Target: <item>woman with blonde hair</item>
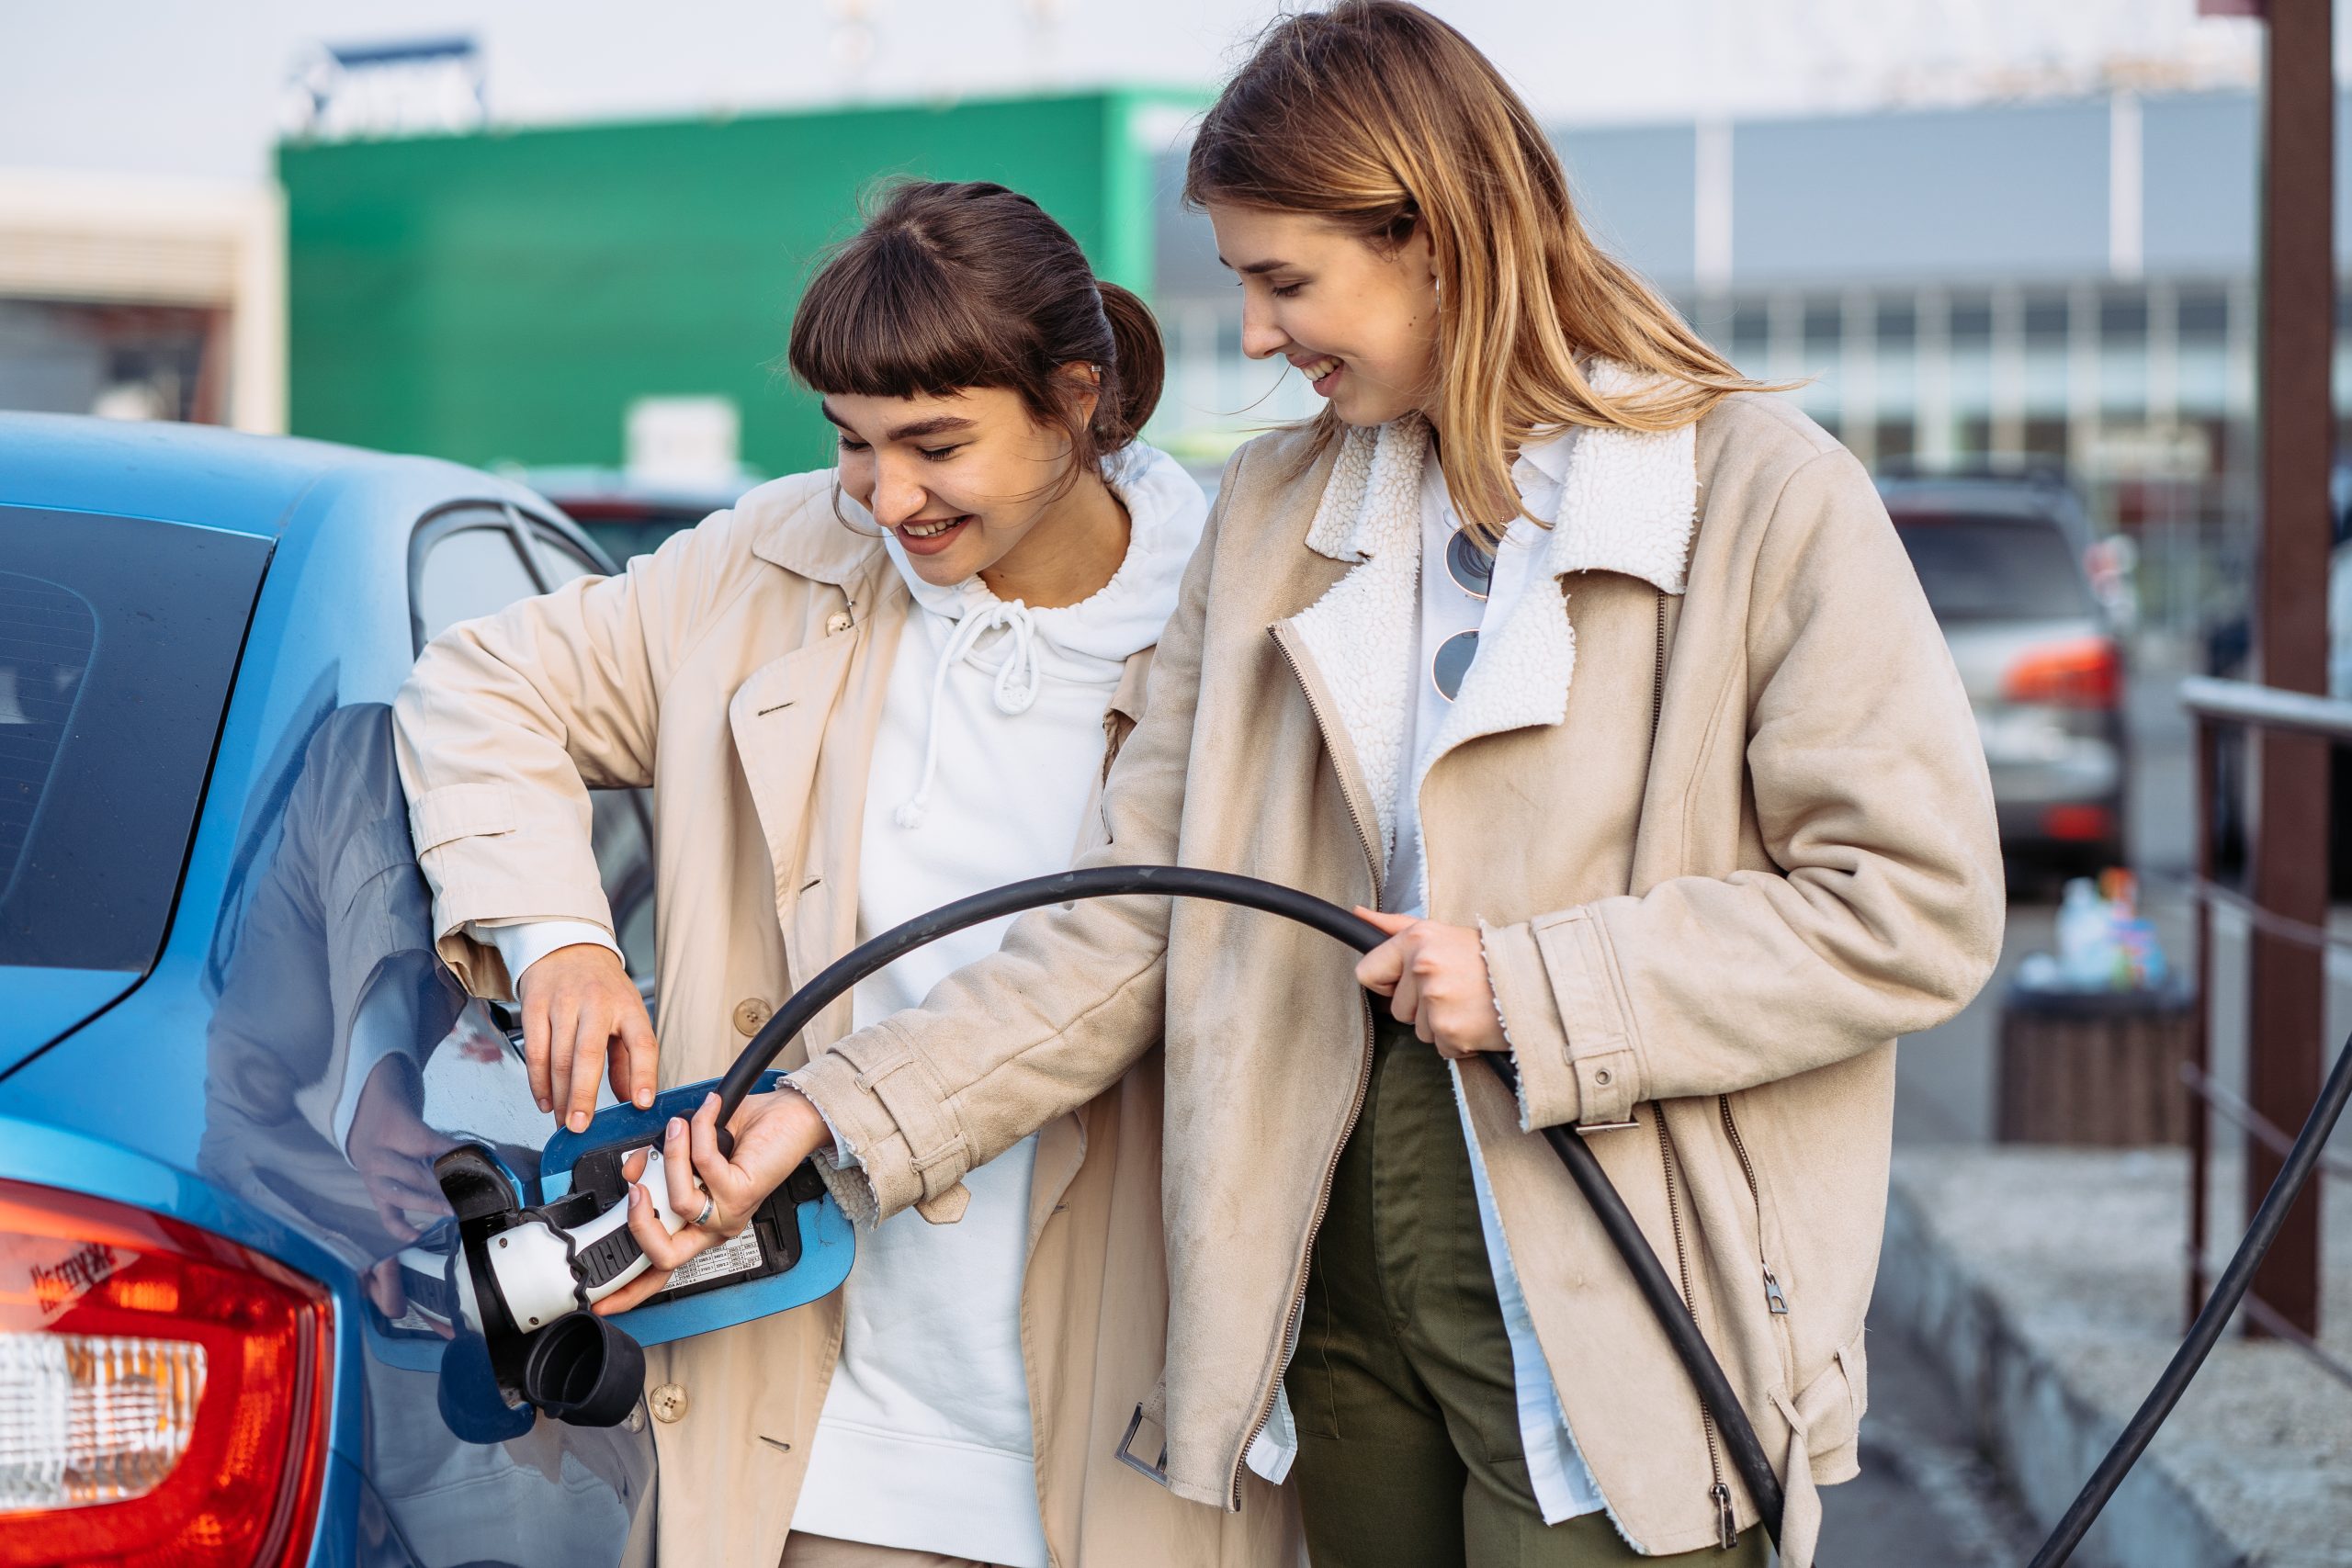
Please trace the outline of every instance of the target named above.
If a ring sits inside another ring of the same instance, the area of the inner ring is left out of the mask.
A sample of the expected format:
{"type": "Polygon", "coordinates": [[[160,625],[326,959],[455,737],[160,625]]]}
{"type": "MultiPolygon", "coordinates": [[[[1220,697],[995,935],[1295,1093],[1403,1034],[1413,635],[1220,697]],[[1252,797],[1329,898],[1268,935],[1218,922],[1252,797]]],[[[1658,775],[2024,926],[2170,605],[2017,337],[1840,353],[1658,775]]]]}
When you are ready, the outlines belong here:
{"type": "MultiPolygon", "coordinates": [[[[1156,325],[1137,297],[1094,276],[1075,240],[1031,199],[993,184],[903,184],[810,281],[792,325],[788,359],[837,434],[836,465],[768,483],[611,579],[584,581],[446,633],[427,648],[396,706],[400,754],[442,953],[476,993],[516,996],[540,1108],[584,1128],[608,1061],[615,1091],[645,1106],[658,1085],[718,1076],[782,997],[868,934],[997,883],[1056,871],[1102,834],[1093,795],[1139,713],[1145,675],[1206,512],[1198,484],[1136,436],[1159,397],[1163,359],[1156,325]],[[654,786],[661,1044],[615,947],[589,833],[588,786],[654,786]]],[[[1261,1483],[1238,1517],[1186,1507],[1114,1459],[1128,1415],[1158,1378],[1167,1301],[1159,1202],[1159,1065],[1148,1044],[1090,1094],[1033,1122],[949,1201],[869,1230],[845,1289],[813,1306],[649,1351],[664,1561],[801,1568],[1073,1568],[1080,1562],[1189,1568],[1293,1568],[1296,1526],[1289,1501],[1261,1483]]],[[[944,973],[995,948],[1002,924],[966,931],[865,981],[803,1043],[810,1048],[912,1003],[944,973]]]]}
{"type": "MultiPolygon", "coordinates": [[[[1149,711],[1107,780],[1102,863],[1175,862],[1266,877],[1367,911],[1391,939],[1355,965],[1323,937],[1224,906],[1125,897],[1040,911],[912,1009],[846,1037],[741,1113],[733,1162],[718,1158],[707,1109],[687,1143],[728,1225],[811,1149],[831,1148],[835,1190],[870,1213],[950,1202],[967,1176],[1166,1034],[1166,1229],[1172,1292],[1164,1373],[1128,1447],[1180,1496],[1232,1508],[1252,1472],[1295,1480],[1317,1567],[1765,1562],[1757,1512],[1658,1325],[1537,1129],[1573,1127],[1611,1175],[1726,1371],[1786,1487],[1782,1560],[1811,1562],[1824,1485],[1853,1475],[1865,1395],[1863,1330],[1885,1204],[1895,1038],[1950,1018],[1985,980],[1999,943],[2004,893],[1989,787],[1967,698],[1870,477],[1827,433],[1728,366],[1581,230],[1555,150],[1494,66],[1442,21],[1398,0],[1347,0],[1276,24],[1202,123],[1187,177],[1242,288],[1244,348],[1294,365],[1328,403],[1316,422],[1249,444],[1233,459],[1154,671],[1149,711]],[[1511,1058],[1519,1094],[1463,1061],[1491,1051],[1511,1058]]],[[[697,1248],[639,1224],[662,1262],[697,1248]]]]}

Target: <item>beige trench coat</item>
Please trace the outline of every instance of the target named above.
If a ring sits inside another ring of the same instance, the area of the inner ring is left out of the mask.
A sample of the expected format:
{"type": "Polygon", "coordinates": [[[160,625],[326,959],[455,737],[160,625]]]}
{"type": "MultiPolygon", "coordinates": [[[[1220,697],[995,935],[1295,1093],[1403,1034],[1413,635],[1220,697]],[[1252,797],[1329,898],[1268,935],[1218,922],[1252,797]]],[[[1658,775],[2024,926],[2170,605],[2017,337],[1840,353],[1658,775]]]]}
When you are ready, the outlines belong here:
{"type": "MultiPolygon", "coordinates": [[[[1650,1554],[1704,1549],[1717,1539],[1716,1477],[1730,1484],[1743,1528],[1756,1518],[1666,1340],[1555,1156],[1526,1124],[1575,1124],[1675,1275],[1788,1486],[1786,1560],[1809,1562],[1821,1484],[1853,1475],[1866,1390],[1862,1334],[1884,1216],[1896,1038],[1951,1017],[1986,979],[1999,943],[2005,898],[1990,791],[1971,709],[1906,557],[1861,466],[1784,400],[1742,394],[1677,434],[1580,433],[1539,582],[1482,642],[1438,757],[1419,783],[1432,917],[1482,927],[1500,1013],[1522,1077],[1523,1105],[1481,1068],[1461,1076],[1503,1226],[1568,1424],[1622,1531],[1650,1554]]],[[[848,1203],[952,1214],[961,1173],[1100,1088],[1165,1037],[1167,1213],[1172,1293],[1163,1402],[1169,1486],[1180,1495],[1232,1506],[1245,1493],[1244,1451],[1271,1410],[1332,1166],[1363,1097],[1370,1022],[1347,951],[1303,928],[1216,904],[1119,899],[1037,911],[914,1010],[850,1037],[795,1077],[865,1163],[834,1178],[848,1203]]],[[[1398,779],[1412,579],[1386,564],[1416,551],[1419,451],[1407,426],[1357,434],[1307,464],[1300,433],[1262,437],[1234,459],[1153,670],[1146,715],[1111,772],[1104,804],[1113,841],[1089,862],[1174,862],[1259,875],[1345,904],[1374,899],[1398,779]]]]}
{"type": "MultiPolygon", "coordinates": [[[[611,580],[586,580],[447,632],[427,648],[395,705],[414,844],[434,890],[438,950],[471,991],[494,998],[510,990],[499,954],[462,934],[470,920],[566,916],[611,926],[590,840],[588,786],[654,786],[660,1076],[663,1087],[718,1077],[784,996],[855,942],[859,830],[879,708],[911,599],[876,536],[836,517],[829,472],[770,482],[611,580]]],[[[1257,1486],[1238,1518],[1178,1501],[1113,1457],[1133,1411],[1159,1373],[1168,1295],[1159,1201],[1161,1072],[1156,1051],[1102,1092],[1041,1123],[1022,1313],[1046,1536],[1058,1567],[1258,1568],[1298,1560],[1288,1498],[1257,1486]]],[[[661,1461],[660,1536],[663,1561],[765,1567],[779,1560],[842,1331],[837,1295],[801,1310],[649,1351],[649,1385],[673,1384],[654,1427],[661,1461]]],[[[1112,750],[1135,722],[1148,651],[1136,656],[1104,722],[1112,750]]],[[[790,1068],[847,1030],[845,997],[779,1059],[790,1068]]]]}

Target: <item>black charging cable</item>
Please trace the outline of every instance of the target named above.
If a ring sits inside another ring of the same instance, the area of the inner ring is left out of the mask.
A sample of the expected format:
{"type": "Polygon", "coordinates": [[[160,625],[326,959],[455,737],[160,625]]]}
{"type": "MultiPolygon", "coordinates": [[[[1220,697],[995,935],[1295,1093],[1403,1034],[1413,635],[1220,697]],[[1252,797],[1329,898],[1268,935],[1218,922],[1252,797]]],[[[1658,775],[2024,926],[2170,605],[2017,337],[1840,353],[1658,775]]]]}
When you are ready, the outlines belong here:
{"type": "Polygon", "coordinates": [[[2287,1213],[2318,1166],[2325,1145],[2352,1093],[2352,1037],[2348,1037],[2300,1133],[2234,1254],[2165,1370],[2030,1563],[2029,1568],[2055,1568],[2065,1562],[2180,1399],[2246,1294],[2256,1270],[2283,1226],[2287,1213]]]}
{"type": "MultiPolygon", "coordinates": [[[[1387,939],[1376,926],[1324,899],[1263,879],[1199,868],[1138,865],[1078,870],[1014,883],[952,903],[883,932],[851,951],[796,991],[746,1045],[721,1083],[718,1122],[723,1126],[785,1045],[837,998],[898,957],[951,932],[1018,912],[1091,897],[1148,895],[1196,897],[1250,908],[1290,919],[1364,953],[1387,939]]],[[[1716,1424],[1732,1461],[1777,1545],[1782,1509],[1782,1489],[1761,1444],[1688,1307],[1597,1159],[1578,1136],[1561,1127],[1543,1130],[1612,1244],[1634,1274],[1636,1283],[1716,1424]]],[[[1515,1075],[1507,1055],[1486,1052],[1481,1057],[1515,1091],[1515,1075]]]]}
{"type": "MultiPolygon", "coordinates": [[[[748,1043],[721,1083],[721,1129],[788,1041],[840,997],[898,957],[953,931],[1023,911],[1091,897],[1151,895],[1195,897],[1250,908],[1287,918],[1364,953],[1386,939],[1377,927],[1326,900],[1259,878],[1197,868],[1136,865],[1077,870],[1006,885],[917,917],[859,945],[799,988],[748,1043]]],[[[2203,1363],[2243,1298],[2295,1199],[2316,1169],[2324,1145],[2352,1093],[2352,1038],[2348,1040],[2233,1258],[2165,1371],[2029,1567],[2057,1568],[2067,1561],[2203,1363]]],[[[1555,1125],[1542,1130],[1621,1258],[1723,1437],[1726,1451],[1777,1547],[1783,1511],[1783,1492],[1764,1448],[1680,1294],[1597,1159],[1572,1131],[1555,1125]]],[[[1515,1090],[1515,1071],[1504,1054],[1485,1052],[1480,1057],[1515,1090]]]]}

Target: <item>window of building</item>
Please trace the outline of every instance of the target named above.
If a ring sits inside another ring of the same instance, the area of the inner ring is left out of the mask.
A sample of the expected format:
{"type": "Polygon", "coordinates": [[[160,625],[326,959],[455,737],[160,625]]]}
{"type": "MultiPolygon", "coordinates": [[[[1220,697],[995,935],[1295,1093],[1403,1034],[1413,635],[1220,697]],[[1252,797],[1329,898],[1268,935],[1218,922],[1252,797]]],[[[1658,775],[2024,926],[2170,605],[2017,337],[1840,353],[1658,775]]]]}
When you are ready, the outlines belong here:
{"type": "Polygon", "coordinates": [[[2022,424],[2023,449],[2030,454],[2064,458],[2068,452],[2068,423],[2064,418],[2027,418],[2022,424]]]}
{"type": "Polygon", "coordinates": [[[1837,353],[1844,338],[1841,303],[1833,299],[1807,300],[1804,308],[1802,330],[1804,347],[1809,356],[1837,353]]]}
{"type": "Polygon", "coordinates": [[[1882,345],[1908,347],[1916,342],[1917,332],[1917,313],[1915,301],[1907,299],[1880,300],[1876,310],[1875,335],[1882,345]]]}
{"type": "Polygon", "coordinates": [[[2177,332],[2183,340],[2219,340],[2227,334],[2229,311],[2227,295],[2220,288],[2207,289],[2183,289],[2177,298],[2177,332]]]}
{"type": "Polygon", "coordinates": [[[1965,345],[1979,346],[1989,344],[1992,333],[1992,310],[1989,299],[1982,296],[1954,297],[1951,307],[1949,333],[1951,342],[1956,346],[1965,345]]]}
{"type": "Polygon", "coordinates": [[[2064,344],[2069,330],[2069,309],[2067,300],[2063,294],[2033,294],[2028,296],[2024,306],[2022,326],[2029,346],[2050,347],[2064,344]]]}
{"type": "Polygon", "coordinates": [[[1768,354],[1770,336],[1770,315],[1762,301],[1748,301],[1735,305],[1730,317],[1731,356],[1737,364],[1760,366],[1768,354]]]}

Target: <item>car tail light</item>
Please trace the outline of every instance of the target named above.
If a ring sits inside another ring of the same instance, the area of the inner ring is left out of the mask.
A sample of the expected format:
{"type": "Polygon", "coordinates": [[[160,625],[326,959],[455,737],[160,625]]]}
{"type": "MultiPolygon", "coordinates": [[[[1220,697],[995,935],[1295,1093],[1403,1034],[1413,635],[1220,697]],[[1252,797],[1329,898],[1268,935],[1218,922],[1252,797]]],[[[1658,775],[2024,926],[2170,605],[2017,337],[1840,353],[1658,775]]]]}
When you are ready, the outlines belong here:
{"type": "Polygon", "coordinates": [[[2113,839],[2116,829],[2115,815],[2109,807],[2094,804],[2068,804],[2049,807],[2042,812],[2042,826],[2047,836],[2055,840],[2074,842],[2101,841],[2113,839]]]}
{"type": "Polygon", "coordinates": [[[307,1560],[324,1472],[332,1310],[323,1290],[268,1259],[194,1227],[138,1209],[45,1188],[0,1179],[0,1568],[70,1562],[140,1568],[280,1568],[307,1560]]]}
{"type": "Polygon", "coordinates": [[[2121,666],[2119,648],[2110,637],[2091,636],[2031,648],[2008,667],[2003,680],[2003,695],[2008,701],[2084,708],[2113,708],[2119,705],[2121,690],[2121,666]]]}

